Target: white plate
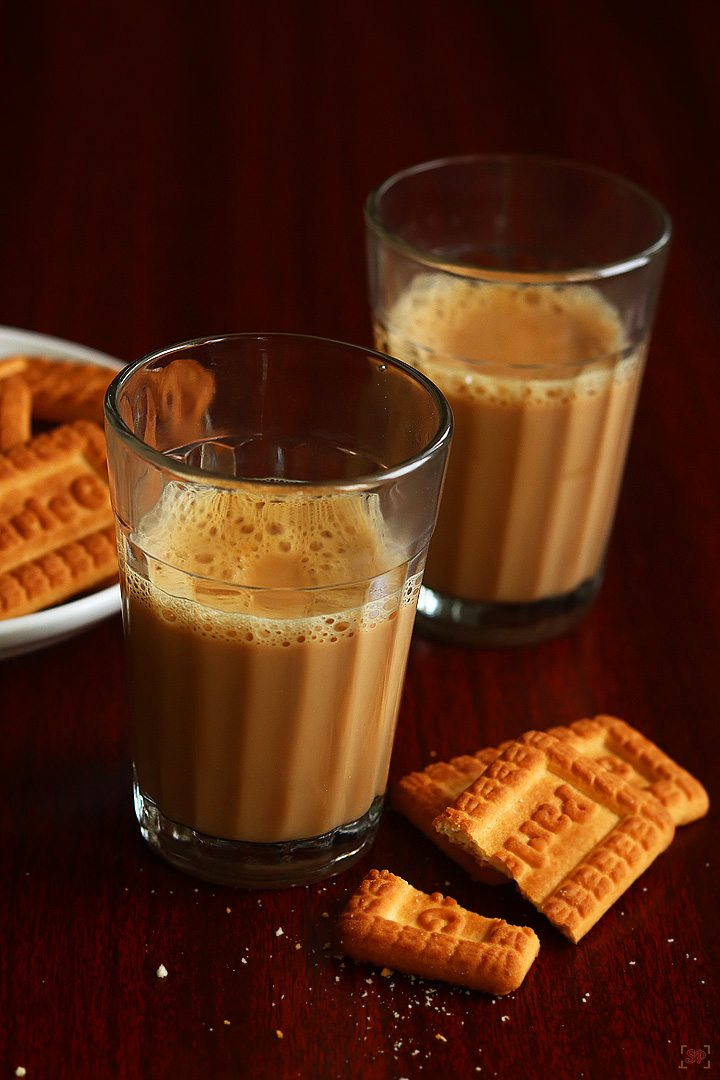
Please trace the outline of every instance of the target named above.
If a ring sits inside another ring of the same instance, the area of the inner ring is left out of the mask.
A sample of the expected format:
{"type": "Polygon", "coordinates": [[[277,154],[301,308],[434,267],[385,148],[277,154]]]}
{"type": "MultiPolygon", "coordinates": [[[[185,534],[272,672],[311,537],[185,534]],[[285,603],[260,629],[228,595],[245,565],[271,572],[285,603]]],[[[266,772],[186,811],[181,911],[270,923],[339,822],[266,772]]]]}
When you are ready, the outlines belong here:
{"type": "MultiPolygon", "coordinates": [[[[39,612],[0,622],[0,660],[16,656],[54,644],[81,632],[103,619],[120,610],[120,592],[118,584],[92,594],[39,612]]],[[[117,369],[124,364],[115,358],[87,347],[38,333],[0,326],[0,358],[15,353],[24,353],[67,358],[117,369]]]]}

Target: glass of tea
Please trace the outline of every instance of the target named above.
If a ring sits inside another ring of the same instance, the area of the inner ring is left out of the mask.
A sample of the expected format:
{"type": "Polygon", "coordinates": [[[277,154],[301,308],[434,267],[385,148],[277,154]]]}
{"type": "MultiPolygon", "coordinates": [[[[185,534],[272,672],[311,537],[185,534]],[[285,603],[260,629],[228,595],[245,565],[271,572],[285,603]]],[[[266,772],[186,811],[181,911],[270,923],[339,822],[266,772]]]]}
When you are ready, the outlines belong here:
{"type": "Polygon", "coordinates": [[[112,499],[116,516],[126,644],[127,692],[132,725],[135,809],[145,840],[174,866],[209,880],[237,886],[277,887],[304,884],[336,873],[356,861],[371,844],[379,822],[422,572],[440,497],[452,426],[451,412],[440,391],[419,371],[372,351],[328,340],[283,334],[238,334],[177,344],[131,364],[114,379],[106,398],[106,428],[112,499]]]}
{"type": "Polygon", "coordinates": [[[580,622],[599,591],[670,235],[670,222],[664,210],[650,195],[621,178],[583,165],[536,157],[470,156],[428,162],[392,176],[370,195],[366,207],[371,302],[377,347],[417,367],[436,383],[453,407],[455,431],[444,496],[418,605],[418,626],[430,636],[489,646],[530,643],[562,633],[580,622]]]}

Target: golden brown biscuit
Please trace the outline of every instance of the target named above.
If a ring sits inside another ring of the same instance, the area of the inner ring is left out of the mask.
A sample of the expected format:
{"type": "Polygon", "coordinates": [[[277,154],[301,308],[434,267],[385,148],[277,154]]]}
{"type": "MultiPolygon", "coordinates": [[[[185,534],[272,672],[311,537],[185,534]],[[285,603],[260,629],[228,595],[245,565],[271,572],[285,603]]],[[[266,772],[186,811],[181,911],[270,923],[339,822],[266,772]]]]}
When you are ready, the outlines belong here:
{"type": "Polygon", "coordinates": [[[52,358],[27,356],[24,374],[33,394],[33,416],[42,421],[65,423],[80,419],[90,420],[103,425],[103,403],[105,392],[116,371],[93,363],[82,363],[52,358]]]}
{"type": "Polygon", "coordinates": [[[9,572],[0,574],[0,621],[31,613],[59,603],[112,579],[117,567],[117,556],[114,527],[109,526],[21,565],[9,572]]]}
{"type": "Polygon", "coordinates": [[[82,460],[102,477],[107,477],[107,469],[104,434],[100,427],[90,422],[79,421],[72,424],[64,425],[37,436],[27,443],[12,448],[8,451],[0,454],[0,514],[7,511],[35,485],[44,483],[46,479],[63,473],[73,461],[82,460]]]}
{"type": "Polygon", "coordinates": [[[657,798],[623,781],[564,741],[542,732],[528,732],[505,750],[461,796],[436,819],[435,829],[468,852],[513,878],[521,893],[572,941],[577,942],[627,888],[672,841],[675,824],[657,798]]]}
{"type": "Polygon", "coordinates": [[[33,493],[9,514],[0,516],[0,573],[6,572],[25,562],[35,559],[52,550],[112,523],[112,512],[107,485],[89,468],[78,465],[66,482],[60,476],[54,481],[33,489],[33,493]]]}
{"type": "Polygon", "coordinates": [[[106,477],[104,437],[97,425],[83,420],[41,435],[0,455],[0,571],[4,590],[0,618],[8,618],[34,611],[98,584],[115,572],[115,563],[106,559],[106,551],[100,540],[89,538],[103,535],[101,530],[112,527],[113,517],[106,477]]]}
{"type": "Polygon", "coordinates": [[[66,428],[58,428],[0,456],[0,573],[4,573],[112,523],[113,517],[107,482],[101,474],[104,460],[104,441],[100,429],[88,422],[79,422],[66,428]]]}
{"type": "Polygon", "coordinates": [[[676,825],[686,824],[704,816],[709,809],[709,798],[702,784],[638,731],[620,719],[605,714],[591,719],[578,720],[567,727],[550,728],[549,733],[561,739],[569,739],[584,753],[616,775],[654,795],[666,809],[676,825]]]}
{"type": "Polygon", "coordinates": [[[539,940],[531,928],[512,926],[500,919],[489,919],[460,907],[454,899],[435,893],[429,895],[416,890],[405,881],[386,870],[371,870],[351,898],[335,929],[333,944],[339,954],[422,977],[436,979],[502,996],[518,988],[538,953],[539,940]]]}
{"type": "Polygon", "coordinates": [[[26,380],[20,375],[12,375],[0,379],[0,452],[5,451],[17,444],[30,440],[32,433],[32,394],[26,380]]]}

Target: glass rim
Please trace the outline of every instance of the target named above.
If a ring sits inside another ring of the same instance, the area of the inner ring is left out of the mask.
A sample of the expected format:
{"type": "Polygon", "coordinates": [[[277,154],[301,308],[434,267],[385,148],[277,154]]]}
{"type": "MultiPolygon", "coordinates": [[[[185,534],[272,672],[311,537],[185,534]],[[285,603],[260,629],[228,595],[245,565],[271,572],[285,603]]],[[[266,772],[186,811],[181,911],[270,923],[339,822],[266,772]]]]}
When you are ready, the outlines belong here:
{"type": "Polygon", "coordinates": [[[325,337],[287,332],[241,332],[215,334],[191,339],[149,352],[121,369],[109,384],[104,399],[104,413],[106,424],[121,441],[135,454],[160,469],[171,472],[187,482],[231,489],[241,484],[266,488],[270,483],[274,491],[286,493],[299,490],[322,492],[355,492],[373,489],[387,482],[415,471],[438,454],[451,439],[453,428],[453,416],[449,403],[436,385],[420,371],[398,359],[373,349],[325,337]],[[401,371],[422,387],[434,402],[439,412],[438,425],[433,436],[419,452],[389,468],[368,473],[350,480],[303,481],[239,476],[227,476],[192,466],[154,448],[132,432],[120,415],[117,402],[119,392],[138,370],[163,357],[219,342],[258,340],[270,341],[286,339],[330,346],[375,358],[385,365],[401,371]]]}
{"type": "Polygon", "coordinates": [[[643,187],[611,171],[572,160],[545,155],[492,153],[440,157],[413,165],[392,174],[370,192],[366,200],[364,209],[366,225],[398,251],[435,270],[468,278],[497,282],[505,281],[538,286],[570,282],[577,283],[588,282],[619,276],[645,266],[668,245],[672,234],[672,220],[662,204],[643,187]],[[381,210],[381,200],[390,189],[405,180],[426,172],[437,171],[450,165],[481,164],[546,165],[568,173],[583,174],[615,185],[633,194],[643,203],[653,209],[658,219],[658,235],[654,241],[639,251],[608,263],[575,267],[554,271],[505,271],[441,257],[408,242],[385,224],[381,210]]]}

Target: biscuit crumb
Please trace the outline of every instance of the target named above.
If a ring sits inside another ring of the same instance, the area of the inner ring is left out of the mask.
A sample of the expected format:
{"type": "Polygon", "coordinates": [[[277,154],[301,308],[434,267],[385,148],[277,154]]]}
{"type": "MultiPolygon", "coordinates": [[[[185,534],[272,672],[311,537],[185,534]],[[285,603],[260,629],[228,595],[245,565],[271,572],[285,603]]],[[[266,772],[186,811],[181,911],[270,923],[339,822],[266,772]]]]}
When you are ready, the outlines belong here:
{"type": "Polygon", "coordinates": [[[226,913],[231,913],[231,909],[230,907],[226,907],[226,913]]]}
{"type": "Polygon", "coordinates": [[[18,1066],[15,1071],[15,1076],[22,1077],[26,1076],[26,1069],[22,1066],[18,1066]]]}
{"type": "Polygon", "coordinates": [[[447,1042],[447,1039],[441,1034],[436,1034],[435,1037],[436,1040],[444,1042],[447,1042]]]}
{"type": "Polygon", "coordinates": [[[229,1020],[225,1019],[222,1023],[226,1026],[230,1026],[231,1022],[229,1020]]]}
{"type": "Polygon", "coordinates": [[[383,967],[380,973],[382,977],[389,977],[393,974],[392,970],[387,967],[383,967]]]}
{"type": "Polygon", "coordinates": [[[295,944],[295,948],[296,950],[300,950],[302,946],[299,942],[295,944]]]}
{"type": "Polygon", "coordinates": [[[277,1038],[280,1039],[284,1039],[284,1035],[282,1031],[278,1028],[275,1033],[277,1038]]]}
{"type": "Polygon", "coordinates": [[[281,926],[275,932],[275,936],[277,937],[284,936],[284,932],[281,926]]]}
{"type": "Polygon", "coordinates": [[[168,975],[168,971],[165,966],[165,965],[161,963],[157,970],[156,974],[158,978],[165,979],[168,975]]]}

